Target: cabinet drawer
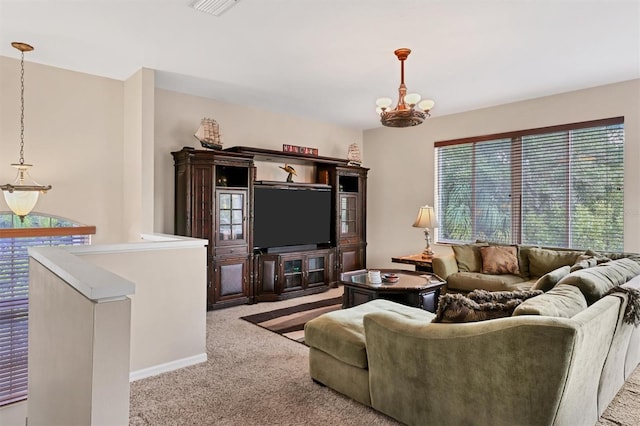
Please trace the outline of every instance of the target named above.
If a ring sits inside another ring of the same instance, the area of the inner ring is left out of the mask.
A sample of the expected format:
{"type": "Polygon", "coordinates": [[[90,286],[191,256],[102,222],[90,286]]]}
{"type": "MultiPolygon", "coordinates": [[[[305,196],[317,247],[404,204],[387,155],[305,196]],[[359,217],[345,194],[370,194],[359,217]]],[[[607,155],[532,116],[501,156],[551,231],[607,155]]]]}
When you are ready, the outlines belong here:
{"type": "Polygon", "coordinates": [[[235,246],[231,247],[215,247],[215,257],[221,256],[236,255],[248,255],[248,246],[235,246]]]}

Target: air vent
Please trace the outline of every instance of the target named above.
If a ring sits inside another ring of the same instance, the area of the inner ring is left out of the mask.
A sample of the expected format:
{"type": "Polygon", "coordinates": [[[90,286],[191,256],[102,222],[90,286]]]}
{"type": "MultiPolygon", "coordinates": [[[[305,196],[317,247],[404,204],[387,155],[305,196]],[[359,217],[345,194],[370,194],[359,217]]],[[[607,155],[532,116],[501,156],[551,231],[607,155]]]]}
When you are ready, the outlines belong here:
{"type": "Polygon", "coordinates": [[[241,0],[196,0],[191,6],[196,10],[214,15],[215,16],[219,16],[232,7],[237,4],[241,0]]]}

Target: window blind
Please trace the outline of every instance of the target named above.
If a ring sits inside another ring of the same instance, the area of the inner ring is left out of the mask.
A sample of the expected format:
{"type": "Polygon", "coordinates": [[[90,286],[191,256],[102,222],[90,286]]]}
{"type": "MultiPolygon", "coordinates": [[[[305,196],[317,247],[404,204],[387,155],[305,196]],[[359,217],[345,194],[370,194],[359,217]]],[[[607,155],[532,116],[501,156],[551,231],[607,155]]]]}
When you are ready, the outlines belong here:
{"type": "MultiPolygon", "coordinates": [[[[0,237],[0,406],[25,399],[27,395],[28,305],[29,261],[28,248],[38,246],[81,245],[90,244],[90,235],[75,235],[48,235],[21,237],[0,237]]],[[[50,228],[24,228],[22,233],[28,233],[35,230],[37,234],[56,233],[87,232],[87,227],[54,227],[50,228]]],[[[0,235],[13,233],[20,230],[15,228],[9,229],[1,228],[0,235]]],[[[0,216],[6,217],[7,213],[0,216]]]]}
{"type": "Polygon", "coordinates": [[[616,251],[623,251],[624,173],[624,126],[622,117],[457,140],[436,142],[438,185],[439,240],[445,242],[467,242],[479,239],[505,243],[518,243],[544,246],[616,251]]]}

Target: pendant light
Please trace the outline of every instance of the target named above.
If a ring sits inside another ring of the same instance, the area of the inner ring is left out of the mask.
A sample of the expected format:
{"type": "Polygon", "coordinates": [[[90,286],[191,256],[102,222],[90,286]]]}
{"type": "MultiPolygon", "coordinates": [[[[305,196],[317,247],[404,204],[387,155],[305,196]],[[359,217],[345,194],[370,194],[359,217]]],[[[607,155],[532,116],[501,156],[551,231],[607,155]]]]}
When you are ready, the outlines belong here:
{"type": "Polygon", "coordinates": [[[18,169],[17,175],[15,181],[11,184],[7,184],[0,186],[0,188],[3,192],[5,200],[10,209],[24,222],[24,217],[32,211],[36,204],[40,193],[45,193],[52,188],[51,185],[43,186],[34,181],[29,175],[28,170],[33,165],[25,163],[24,158],[24,53],[34,50],[32,46],[28,44],[20,42],[13,42],[10,44],[21,52],[21,72],[20,76],[21,88],[20,140],[20,145],[19,162],[10,165],[18,169]]]}

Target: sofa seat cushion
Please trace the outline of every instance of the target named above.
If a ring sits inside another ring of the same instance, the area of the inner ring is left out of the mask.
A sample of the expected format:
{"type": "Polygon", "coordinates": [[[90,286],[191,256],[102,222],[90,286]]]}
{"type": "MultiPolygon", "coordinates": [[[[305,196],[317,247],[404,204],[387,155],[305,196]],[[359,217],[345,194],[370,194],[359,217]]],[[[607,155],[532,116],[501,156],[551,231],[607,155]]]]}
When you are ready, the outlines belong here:
{"type": "Polygon", "coordinates": [[[381,299],[377,299],[354,307],[326,313],[305,323],[305,342],[308,346],[316,348],[347,364],[361,368],[367,368],[368,364],[365,343],[363,320],[364,315],[368,313],[385,311],[397,313],[409,319],[416,319],[429,323],[435,315],[430,312],[381,299]]]}
{"type": "Polygon", "coordinates": [[[604,296],[612,288],[623,284],[640,274],[640,264],[633,260],[626,258],[621,259],[615,260],[590,268],[579,270],[571,273],[559,281],[557,285],[564,284],[572,285],[578,287],[585,297],[589,306],[604,296]]]}
{"type": "Polygon", "coordinates": [[[535,315],[557,317],[570,318],[587,308],[586,299],[577,287],[569,285],[559,284],[543,294],[526,300],[514,310],[513,316],[526,315],[535,315]]]}
{"type": "Polygon", "coordinates": [[[476,289],[482,289],[490,291],[508,291],[516,289],[514,286],[526,280],[518,275],[507,274],[501,275],[494,275],[484,274],[477,272],[458,272],[447,276],[447,288],[463,291],[472,291],[476,289]]]}

